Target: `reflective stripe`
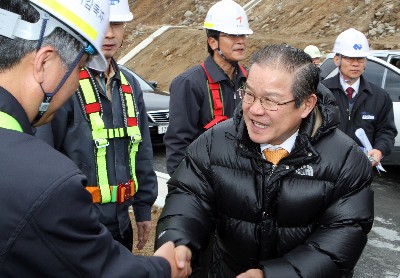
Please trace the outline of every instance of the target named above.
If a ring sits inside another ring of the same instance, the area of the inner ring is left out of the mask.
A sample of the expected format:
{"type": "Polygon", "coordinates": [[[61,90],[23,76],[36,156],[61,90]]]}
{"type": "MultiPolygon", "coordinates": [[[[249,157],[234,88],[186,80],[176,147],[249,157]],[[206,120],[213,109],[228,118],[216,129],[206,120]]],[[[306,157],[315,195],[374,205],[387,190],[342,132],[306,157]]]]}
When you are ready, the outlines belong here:
{"type": "MultiPolygon", "coordinates": [[[[210,106],[212,109],[211,114],[213,118],[213,120],[203,127],[206,129],[210,128],[216,124],[226,120],[229,119],[227,118],[229,117],[224,115],[223,98],[222,90],[220,86],[219,82],[214,82],[212,78],[206,69],[204,63],[199,64],[203,69],[207,77],[208,88],[209,96],[210,106]]],[[[244,67],[240,65],[239,66],[240,68],[245,77],[247,77],[247,73],[244,67]]]]}
{"type": "MultiPolygon", "coordinates": [[[[61,15],[65,17],[68,21],[73,23],[77,26],[79,26],[81,32],[82,31],[87,35],[93,40],[97,39],[98,33],[95,28],[94,28],[87,22],[83,20],[73,12],[57,1],[51,0],[37,0],[53,10],[57,12],[61,15]]],[[[68,0],[71,1],[73,0],[68,0]]]]}
{"type": "Polygon", "coordinates": [[[82,102],[82,109],[87,116],[92,129],[92,136],[95,146],[95,151],[97,182],[98,186],[88,186],[87,190],[92,194],[93,202],[107,203],[112,202],[122,203],[132,197],[137,191],[138,187],[135,163],[139,144],[142,140],[140,130],[137,124],[136,112],[133,91],[122,72],[121,73],[121,91],[123,94],[123,103],[125,103],[124,116],[126,123],[126,127],[109,128],[105,128],[104,122],[101,117],[101,106],[99,94],[96,87],[94,78],[87,69],[82,69],[80,73],[80,86],[77,93],[82,102]],[[109,143],[108,139],[114,139],[117,138],[130,138],[129,149],[129,161],[131,180],[126,183],[115,186],[109,186],[106,158],[107,150],[109,143]]]}
{"type": "Polygon", "coordinates": [[[2,111],[0,111],[0,127],[2,128],[23,132],[23,130],[21,126],[17,120],[13,117],[6,113],[2,111]]]}

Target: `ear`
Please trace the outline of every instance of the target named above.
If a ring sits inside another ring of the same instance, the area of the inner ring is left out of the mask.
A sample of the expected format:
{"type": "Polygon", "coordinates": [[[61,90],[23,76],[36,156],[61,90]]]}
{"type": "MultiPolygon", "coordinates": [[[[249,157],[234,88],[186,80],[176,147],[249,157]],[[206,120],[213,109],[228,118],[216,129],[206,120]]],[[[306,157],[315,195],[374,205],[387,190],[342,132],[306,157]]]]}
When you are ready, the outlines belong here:
{"type": "Polygon", "coordinates": [[[45,71],[47,64],[54,57],[55,51],[51,46],[46,46],[41,48],[36,52],[34,60],[33,70],[33,74],[36,81],[41,85],[44,81],[45,75],[45,71]]]}
{"type": "Polygon", "coordinates": [[[213,37],[208,37],[207,41],[212,50],[216,50],[218,47],[218,41],[213,37]]]}
{"type": "Polygon", "coordinates": [[[334,62],[337,67],[339,66],[339,61],[340,63],[339,59],[339,56],[337,55],[335,55],[333,59],[334,62]]]}
{"type": "Polygon", "coordinates": [[[301,115],[302,118],[306,118],[309,114],[314,108],[316,104],[317,100],[317,96],[314,94],[313,94],[307,98],[304,102],[303,105],[304,103],[303,111],[301,115]]]}

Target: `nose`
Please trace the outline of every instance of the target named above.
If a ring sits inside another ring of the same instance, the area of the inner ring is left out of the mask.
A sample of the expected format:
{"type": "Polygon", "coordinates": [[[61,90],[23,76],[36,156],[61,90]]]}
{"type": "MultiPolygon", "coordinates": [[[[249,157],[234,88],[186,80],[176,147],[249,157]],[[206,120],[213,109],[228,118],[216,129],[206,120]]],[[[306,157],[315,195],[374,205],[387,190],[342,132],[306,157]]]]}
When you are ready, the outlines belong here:
{"type": "Polygon", "coordinates": [[[254,115],[261,115],[265,114],[266,110],[264,108],[261,104],[261,102],[260,98],[256,98],[252,104],[249,105],[251,105],[249,111],[254,115]]]}

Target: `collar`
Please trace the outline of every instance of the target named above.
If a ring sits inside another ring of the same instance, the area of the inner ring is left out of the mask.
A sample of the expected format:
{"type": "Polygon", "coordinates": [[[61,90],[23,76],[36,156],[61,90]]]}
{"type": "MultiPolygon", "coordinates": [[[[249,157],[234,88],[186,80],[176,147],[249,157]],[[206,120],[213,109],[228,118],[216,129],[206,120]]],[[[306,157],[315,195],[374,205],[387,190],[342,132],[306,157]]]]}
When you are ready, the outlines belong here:
{"type": "Polygon", "coordinates": [[[342,77],[340,73],[340,83],[345,93],[348,87],[352,87],[354,90],[353,97],[353,99],[355,95],[359,92],[360,82],[360,78],[358,78],[356,82],[351,85],[351,86],[347,83],[345,81],[342,77]]]}
{"type": "Polygon", "coordinates": [[[23,130],[23,132],[28,134],[33,135],[33,132],[31,124],[22,106],[12,94],[2,87],[0,85],[0,110],[8,114],[17,120],[18,122],[21,126],[23,130]]]}
{"type": "Polygon", "coordinates": [[[282,143],[283,144],[278,145],[264,144],[260,144],[261,151],[262,153],[264,149],[269,149],[274,150],[280,148],[282,148],[288,151],[289,154],[293,148],[294,144],[299,132],[299,130],[297,130],[294,134],[282,143]]]}
{"type": "MultiPolygon", "coordinates": [[[[216,63],[211,55],[209,55],[204,62],[204,64],[208,72],[212,78],[214,82],[219,82],[225,80],[230,80],[229,78],[218,64],[216,63]]],[[[238,82],[235,80],[245,80],[246,78],[242,71],[241,71],[239,66],[237,66],[236,71],[237,73],[234,78],[234,82],[238,82]]]]}

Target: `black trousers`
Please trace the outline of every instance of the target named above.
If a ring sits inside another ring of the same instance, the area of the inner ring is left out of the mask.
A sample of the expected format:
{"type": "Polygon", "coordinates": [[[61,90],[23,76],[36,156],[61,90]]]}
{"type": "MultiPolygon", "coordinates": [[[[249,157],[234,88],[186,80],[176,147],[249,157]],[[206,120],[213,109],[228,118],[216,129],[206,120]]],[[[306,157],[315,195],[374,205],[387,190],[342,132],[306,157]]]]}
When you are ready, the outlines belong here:
{"type": "Polygon", "coordinates": [[[128,226],[128,228],[124,232],[122,236],[119,234],[116,236],[114,236],[114,240],[118,241],[119,242],[132,252],[133,250],[133,231],[132,224],[131,222],[128,226]]]}

